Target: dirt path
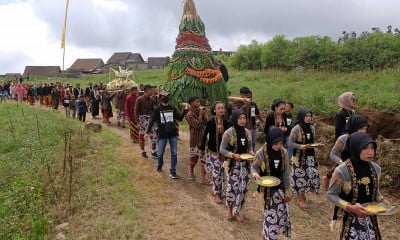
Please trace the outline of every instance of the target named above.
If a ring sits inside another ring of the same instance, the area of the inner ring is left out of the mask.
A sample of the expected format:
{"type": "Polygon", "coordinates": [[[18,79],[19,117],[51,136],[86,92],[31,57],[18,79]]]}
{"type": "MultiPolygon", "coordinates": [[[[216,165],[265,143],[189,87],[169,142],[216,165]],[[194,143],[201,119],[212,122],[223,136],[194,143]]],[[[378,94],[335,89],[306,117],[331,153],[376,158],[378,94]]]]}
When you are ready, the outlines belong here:
{"type": "MultiPolygon", "coordinates": [[[[147,204],[143,213],[145,230],[140,239],[228,239],[260,239],[263,215],[261,195],[254,193],[255,185],[251,186],[252,192],[248,195],[243,214],[246,218],[245,223],[231,222],[225,219],[225,205],[214,203],[211,193],[211,187],[202,185],[198,182],[187,182],[188,158],[188,135],[185,131],[180,133],[178,145],[178,159],[177,172],[181,179],[172,181],[169,177],[170,152],[168,146],[164,155],[165,161],[164,171],[160,174],[156,172],[156,160],[151,158],[143,159],[139,154],[139,145],[131,143],[129,136],[129,130],[125,128],[118,128],[114,120],[109,127],[111,131],[118,135],[122,138],[121,144],[116,150],[117,160],[128,168],[134,177],[134,186],[145,196],[147,204]]],[[[325,191],[317,195],[308,195],[309,210],[303,211],[297,207],[294,200],[290,203],[290,211],[292,226],[292,239],[304,240],[309,239],[338,239],[336,234],[330,232],[328,225],[331,217],[332,207],[326,199],[325,191]]],[[[396,226],[399,216],[394,217],[380,217],[380,223],[383,239],[397,239],[400,232],[396,226]]],[[[101,120],[90,120],[100,124],[101,120]]],[[[322,167],[320,172],[325,172],[326,168],[322,167]]],[[[195,171],[199,172],[199,165],[195,171]]],[[[399,205],[398,200],[395,205],[399,205]]]]}

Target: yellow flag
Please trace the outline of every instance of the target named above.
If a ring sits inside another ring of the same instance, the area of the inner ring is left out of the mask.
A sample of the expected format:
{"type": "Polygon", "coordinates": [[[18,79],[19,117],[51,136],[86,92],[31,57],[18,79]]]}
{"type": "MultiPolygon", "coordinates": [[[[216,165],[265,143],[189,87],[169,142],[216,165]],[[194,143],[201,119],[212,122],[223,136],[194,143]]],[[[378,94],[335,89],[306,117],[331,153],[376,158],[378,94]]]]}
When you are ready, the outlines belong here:
{"type": "Polygon", "coordinates": [[[66,4],[65,13],[64,23],[62,33],[61,44],[61,48],[64,49],[65,47],[65,39],[66,33],[67,21],[67,17],[69,2],[69,0],[66,0],[66,4]]]}

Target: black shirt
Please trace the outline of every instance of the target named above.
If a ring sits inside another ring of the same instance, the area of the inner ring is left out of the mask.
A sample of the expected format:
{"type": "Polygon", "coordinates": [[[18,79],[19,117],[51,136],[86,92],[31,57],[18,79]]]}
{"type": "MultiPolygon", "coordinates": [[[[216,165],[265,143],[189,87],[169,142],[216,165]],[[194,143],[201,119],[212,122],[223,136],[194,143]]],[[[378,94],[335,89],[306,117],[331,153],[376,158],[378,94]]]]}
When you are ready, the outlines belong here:
{"type": "Polygon", "coordinates": [[[223,127],[222,132],[217,134],[217,128],[216,124],[215,117],[213,117],[206,123],[206,127],[203,133],[201,144],[199,148],[202,151],[204,151],[207,140],[207,135],[208,137],[208,142],[207,146],[210,151],[217,152],[219,151],[219,147],[222,140],[223,133],[229,128],[229,124],[227,120],[223,118],[223,124],[222,122],[223,127]],[[218,141],[217,143],[217,139],[218,137],[218,141]]]}
{"type": "Polygon", "coordinates": [[[335,140],[346,132],[345,131],[346,124],[349,119],[353,114],[354,116],[354,111],[352,110],[348,110],[341,108],[337,113],[335,117],[335,140]]]}
{"type": "Polygon", "coordinates": [[[158,135],[159,139],[164,139],[176,136],[178,135],[178,131],[177,131],[173,133],[166,133],[165,128],[165,122],[174,122],[176,125],[176,121],[182,121],[184,114],[182,114],[174,107],[170,105],[164,106],[160,104],[159,107],[154,110],[152,114],[150,122],[146,130],[146,133],[149,133],[153,126],[156,121],[158,125],[158,135]]]}

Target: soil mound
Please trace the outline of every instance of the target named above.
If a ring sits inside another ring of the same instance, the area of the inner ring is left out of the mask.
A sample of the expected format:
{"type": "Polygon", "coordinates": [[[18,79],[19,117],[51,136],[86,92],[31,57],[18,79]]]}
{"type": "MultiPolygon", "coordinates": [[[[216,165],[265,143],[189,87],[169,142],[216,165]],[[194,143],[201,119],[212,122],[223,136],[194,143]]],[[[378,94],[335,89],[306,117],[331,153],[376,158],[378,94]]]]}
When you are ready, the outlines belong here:
{"type": "Polygon", "coordinates": [[[358,114],[366,117],[370,125],[369,133],[375,138],[380,135],[387,139],[395,139],[400,138],[400,115],[394,113],[388,112],[379,112],[374,110],[366,109],[358,112],[358,114]]]}
{"type": "MultiPolygon", "coordinates": [[[[370,135],[374,138],[378,138],[378,136],[382,136],[383,138],[390,139],[396,139],[400,138],[400,115],[390,112],[379,111],[371,109],[357,109],[356,113],[359,115],[364,116],[368,121],[370,125],[370,129],[368,131],[370,135]]],[[[321,121],[329,125],[334,126],[335,120],[335,115],[329,117],[318,119],[321,121]]]]}
{"type": "MultiPolygon", "coordinates": [[[[390,191],[395,194],[399,194],[396,190],[400,188],[400,163],[396,160],[400,154],[400,115],[389,112],[383,112],[371,109],[357,109],[357,114],[366,117],[370,125],[368,132],[378,143],[378,160],[377,162],[382,168],[381,186],[388,189],[390,191]]],[[[334,132],[335,116],[331,116],[324,118],[314,119],[318,139],[316,141],[325,143],[327,147],[322,149],[317,153],[320,163],[327,166],[333,166],[332,162],[329,157],[330,151],[334,143],[334,132]]]]}

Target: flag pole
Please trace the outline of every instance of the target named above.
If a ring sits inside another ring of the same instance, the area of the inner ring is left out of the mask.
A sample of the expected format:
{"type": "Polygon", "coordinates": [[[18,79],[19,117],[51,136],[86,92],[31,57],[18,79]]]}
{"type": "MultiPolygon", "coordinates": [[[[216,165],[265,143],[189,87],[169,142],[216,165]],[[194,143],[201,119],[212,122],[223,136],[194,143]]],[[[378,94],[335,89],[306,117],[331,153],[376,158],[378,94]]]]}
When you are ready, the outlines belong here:
{"type": "Polygon", "coordinates": [[[62,65],[62,69],[64,72],[65,67],[64,69],[65,57],[65,47],[63,48],[63,52],[62,65]]]}
{"type": "Polygon", "coordinates": [[[63,27],[62,34],[61,43],[61,47],[63,50],[63,59],[62,69],[64,72],[65,55],[65,42],[66,34],[67,20],[67,16],[69,4],[69,0],[66,0],[65,14],[63,27]]]}

